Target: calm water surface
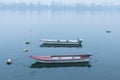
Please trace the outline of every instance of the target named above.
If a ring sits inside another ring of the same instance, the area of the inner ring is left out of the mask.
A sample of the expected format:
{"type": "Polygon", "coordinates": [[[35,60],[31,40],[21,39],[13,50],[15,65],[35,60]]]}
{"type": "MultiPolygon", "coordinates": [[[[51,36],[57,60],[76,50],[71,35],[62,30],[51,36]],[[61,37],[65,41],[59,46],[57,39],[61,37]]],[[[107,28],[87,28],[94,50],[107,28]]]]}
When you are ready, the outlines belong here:
{"type": "Polygon", "coordinates": [[[120,78],[119,73],[120,75],[120,62],[119,64],[120,58],[120,34],[119,36],[120,30],[120,13],[118,12],[111,12],[113,11],[108,12],[96,11],[92,12],[88,11],[75,12],[69,11],[63,12],[55,11],[57,12],[45,11],[0,11],[0,44],[1,42],[0,49],[0,80],[57,80],[81,80],[79,79],[86,80],[119,80],[120,78]],[[31,55],[40,55],[73,54],[81,54],[84,53],[92,53],[91,62],[90,60],[91,67],[83,66],[85,67],[79,66],[80,67],[71,66],[65,67],[35,68],[31,68],[30,66],[36,62],[32,59],[28,57],[31,55]],[[41,48],[40,45],[41,44],[40,39],[44,39],[75,39],[79,38],[83,39],[82,48],[41,48]],[[5,64],[8,58],[12,58],[13,60],[13,64],[9,65],[5,64]],[[26,46],[25,41],[29,41],[32,43],[26,46]],[[112,33],[106,33],[106,29],[110,29],[112,33]],[[28,48],[29,52],[25,53],[23,49],[28,48]]]}

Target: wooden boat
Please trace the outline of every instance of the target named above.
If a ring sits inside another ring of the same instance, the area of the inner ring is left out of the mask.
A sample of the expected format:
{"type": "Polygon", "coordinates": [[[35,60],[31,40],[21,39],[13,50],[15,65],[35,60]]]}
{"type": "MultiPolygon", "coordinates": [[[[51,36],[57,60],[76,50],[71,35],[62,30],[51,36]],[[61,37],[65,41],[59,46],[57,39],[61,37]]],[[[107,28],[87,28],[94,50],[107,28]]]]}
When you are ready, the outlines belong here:
{"type": "Polygon", "coordinates": [[[50,39],[52,40],[48,39],[42,39],[39,41],[42,41],[44,45],[45,44],[51,44],[62,45],[66,44],[64,45],[77,45],[81,44],[82,40],[83,39],[73,40],[58,40],[50,39]]]}
{"type": "Polygon", "coordinates": [[[38,62],[43,63],[72,63],[85,62],[89,62],[90,58],[91,55],[89,54],[85,54],[81,55],[60,55],[46,56],[29,56],[34,59],[38,62]]]}

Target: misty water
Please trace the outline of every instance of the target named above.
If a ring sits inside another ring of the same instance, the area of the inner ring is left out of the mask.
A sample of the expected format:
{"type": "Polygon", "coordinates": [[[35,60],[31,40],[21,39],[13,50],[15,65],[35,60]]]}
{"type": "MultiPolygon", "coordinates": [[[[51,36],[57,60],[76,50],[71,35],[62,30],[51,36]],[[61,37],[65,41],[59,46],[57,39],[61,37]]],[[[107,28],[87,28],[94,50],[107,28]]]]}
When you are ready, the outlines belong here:
{"type": "Polygon", "coordinates": [[[120,34],[119,36],[120,30],[120,12],[114,11],[77,11],[43,11],[17,11],[1,10],[0,13],[0,67],[0,80],[57,80],[91,80],[119,80],[120,78],[119,73],[120,75],[119,67],[120,69],[120,62],[119,64],[120,58],[120,34]],[[78,54],[83,54],[85,53],[90,53],[92,54],[90,62],[91,67],[85,66],[78,66],[58,67],[54,67],[46,68],[48,67],[38,68],[34,68],[30,66],[36,62],[36,61],[30,58],[29,56],[34,55],[49,55],[78,54]],[[82,46],[83,47],[77,48],[73,47],[69,48],[63,47],[58,48],[50,47],[40,47],[41,44],[40,39],[78,39],[78,38],[83,39],[82,46]],[[11,65],[7,65],[6,63],[8,58],[11,58],[13,61],[11,65]],[[30,44],[26,45],[25,42],[30,40],[30,44]],[[107,29],[111,30],[111,33],[106,33],[107,29]],[[24,52],[25,47],[29,50],[28,52],[24,52]]]}

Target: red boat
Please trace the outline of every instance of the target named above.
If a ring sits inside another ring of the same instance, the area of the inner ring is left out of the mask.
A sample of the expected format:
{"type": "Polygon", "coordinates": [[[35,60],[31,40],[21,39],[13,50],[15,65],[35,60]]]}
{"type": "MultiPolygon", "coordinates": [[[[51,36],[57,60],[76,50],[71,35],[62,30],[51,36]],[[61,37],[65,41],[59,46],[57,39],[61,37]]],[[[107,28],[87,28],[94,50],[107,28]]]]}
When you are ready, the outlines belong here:
{"type": "Polygon", "coordinates": [[[89,62],[90,58],[91,55],[89,54],[84,54],[82,55],[60,55],[46,56],[29,56],[32,58],[36,60],[38,61],[36,62],[45,63],[72,63],[85,62],[89,62]]]}

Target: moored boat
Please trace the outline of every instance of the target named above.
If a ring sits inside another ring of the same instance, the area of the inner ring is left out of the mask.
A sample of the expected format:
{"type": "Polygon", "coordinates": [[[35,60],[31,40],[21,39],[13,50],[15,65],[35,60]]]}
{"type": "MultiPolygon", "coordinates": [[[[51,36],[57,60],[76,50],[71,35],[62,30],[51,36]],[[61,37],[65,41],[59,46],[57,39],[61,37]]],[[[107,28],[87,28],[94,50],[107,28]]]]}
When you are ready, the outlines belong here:
{"type": "Polygon", "coordinates": [[[77,45],[81,44],[82,40],[83,39],[73,40],[62,40],[50,39],[42,39],[39,41],[42,41],[44,45],[45,44],[50,44],[63,45],[77,45]]]}
{"type": "Polygon", "coordinates": [[[38,62],[43,63],[72,63],[85,62],[89,62],[90,58],[91,55],[89,54],[84,54],[80,55],[60,55],[46,56],[29,56],[34,59],[38,62]]]}

